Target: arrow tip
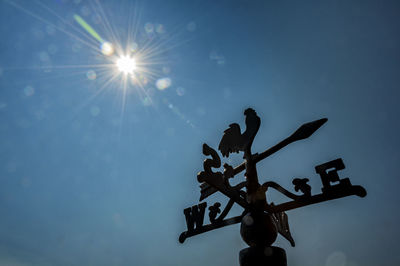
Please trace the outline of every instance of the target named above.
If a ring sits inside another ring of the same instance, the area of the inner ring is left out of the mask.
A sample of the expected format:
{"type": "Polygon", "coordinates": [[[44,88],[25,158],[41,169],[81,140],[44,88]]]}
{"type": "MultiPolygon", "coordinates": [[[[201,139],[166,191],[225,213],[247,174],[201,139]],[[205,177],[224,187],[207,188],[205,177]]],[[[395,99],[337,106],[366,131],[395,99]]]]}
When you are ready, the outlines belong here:
{"type": "Polygon", "coordinates": [[[309,123],[310,125],[311,123],[314,128],[315,126],[315,131],[320,128],[323,124],[324,124],[329,120],[326,118],[321,118],[323,119],[316,120],[312,122],[309,123]]]}
{"type": "Polygon", "coordinates": [[[317,120],[304,124],[293,133],[291,137],[295,141],[308,138],[324,124],[329,120],[327,118],[323,118],[318,120],[317,120]]]}

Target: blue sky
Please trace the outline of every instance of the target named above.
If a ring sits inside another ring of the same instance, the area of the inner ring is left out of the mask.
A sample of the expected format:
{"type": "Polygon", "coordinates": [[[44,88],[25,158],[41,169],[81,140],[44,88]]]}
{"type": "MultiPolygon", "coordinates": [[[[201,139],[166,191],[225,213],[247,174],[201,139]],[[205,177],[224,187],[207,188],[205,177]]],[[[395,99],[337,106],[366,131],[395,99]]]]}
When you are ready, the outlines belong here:
{"type": "MultiPolygon", "coordinates": [[[[274,181],[291,190],[293,177],[309,177],[313,195],[320,192],[320,180],[314,169],[316,165],[341,157],[347,167],[339,174],[368,189],[367,198],[350,197],[287,212],[296,248],[279,236],[275,244],[286,249],[289,265],[344,265],[348,266],[399,265],[400,257],[397,247],[399,217],[398,210],[399,115],[400,39],[399,3],[395,1],[88,1],[81,0],[25,1],[3,0],[0,4],[0,199],[0,265],[193,265],[238,265],[238,252],[246,246],[240,237],[238,224],[188,239],[183,245],[177,242],[179,234],[186,229],[183,209],[197,203],[200,195],[196,175],[202,168],[202,142],[217,147],[223,132],[230,123],[237,122],[244,128],[243,110],[254,107],[263,122],[253,145],[253,152],[260,152],[291,134],[302,123],[325,117],[330,120],[310,139],[293,144],[259,164],[259,181],[274,181]],[[104,40],[125,49],[127,42],[138,62],[134,80],[117,71],[113,57],[101,54],[100,43],[74,20],[74,15],[80,15],[104,40]]],[[[227,202],[224,197],[217,195],[207,200],[210,205],[216,201],[227,202]]],[[[241,155],[231,157],[229,162],[234,165],[241,163],[241,155]]],[[[270,200],[277,202],[285,199],[272,193],[270,200]]],[[[240,214],[240,208],[235,207],[231,215],[240,214]]]]}

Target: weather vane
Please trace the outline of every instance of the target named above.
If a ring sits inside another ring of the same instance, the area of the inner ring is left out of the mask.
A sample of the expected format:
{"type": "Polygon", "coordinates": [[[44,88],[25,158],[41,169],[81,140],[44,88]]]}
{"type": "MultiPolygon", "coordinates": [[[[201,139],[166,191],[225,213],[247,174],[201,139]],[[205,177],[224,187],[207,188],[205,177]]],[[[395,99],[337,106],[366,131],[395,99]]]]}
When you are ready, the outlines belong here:
{"type": "Polygon", "coordinates": [[[345,168],[343,161],[339,158],[314,167],[316,172],[320,176],[322,183],[322,193],[312,196],[308,178],[293,178],[294,191],[302,194],[294,194],[273,181],[268,181],[261,185],[258,180],[256,164],[289,144],[309,137],[328,120],[325,118],[304,124],[291,135],[274,146],[266,150],[260,154],[251,152],[251,146],[260,126],[261,120],[253,109],[249,108],[244,111],[246,130],[242,133],[238,124],[233,123],[225,131],[218,148],[224,157],[229,157],[230,153],[244,152],[244,162],[235,168],[225,162],[223,172],[214,172],[211,168],[220,168],[221,160],[217,152],[206,144],[203,144],[203,154],[210,157],[203,162],[204,170],[197,174],[197,178],[200,183],[201,193],[200,202],[217,191],[227,196],[230,200],[222,211],[219,201],[208,207],[209,224],[204,225],[204,218],[207,205],[206,201],[183,210],[188,230],[179,235],[179,240],[182,244],[187,238],[232,224],[241,223],[240,232],[242,238],[250,247],[240,251],[239,258],[241,266],[282,266],[287,265],[285,250],[272,245],[276,239],[278,233],[289,241],[293,247],[295,243],[290,232],[286,211],[321,202],[354,195],[361,197],[366,197],[366,190],[361,186],[352,185],[349,178],[340,178],[337,172],[345,168]],[[277,205],[267,202],[266,194],[269,188],[274,189],[288,197],[289,201],[277,205]],[[235,203],[241,206],[244,210],[241,215],[226,219],[225,218],[235,203]],[[243,171],[246,180],[232,187],[228,180],[243,171]]]}

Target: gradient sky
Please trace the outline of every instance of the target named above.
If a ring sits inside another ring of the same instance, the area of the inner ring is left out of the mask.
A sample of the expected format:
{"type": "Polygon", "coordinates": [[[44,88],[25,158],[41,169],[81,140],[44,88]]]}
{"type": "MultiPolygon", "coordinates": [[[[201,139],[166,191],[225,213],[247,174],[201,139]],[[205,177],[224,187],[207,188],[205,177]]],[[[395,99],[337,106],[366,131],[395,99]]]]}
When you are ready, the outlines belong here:
{"type": "MultiPolygon", "coordinates": [[[[260,182],[272,180],[291,190],[293,177],[309,177],[313,194],[320,193],[321,183],[314,169],[316,165],[341,157],[347,168],[340,172],[341,177],[349,177],[353,184],[364,186],[368,192],[367,198],[350,197],[288,211],[289,221],[296,248],[280,236],[275,244],[286,249],[289,266],[352,266],[399,265],[398,239],[400,218],[398,204],[400,183],[398,165],[400,158],[399,94],[400,74],[400,5],[398,1],[142,1],[91,1],[69,0],[25,1],[3,0],[0,4],[0,200],[0,265],[60,265],[225,266],[238,265],[238,252],[246,246],[240,237],[238,224],[188,239],[183,245],[178,243],[178,235],[186,229],[183,209],[197,203],[200,195],[196,175],[202,168],[202,142],[216,148],[224,130],[234,121],[244,127],[243,111],[248,107],[254,108],[263,121],[253,145],[253,152],[260,152],[291,134],[302,123],[325,117],[330,120],[309,139],[293,144],[259,164],[260,182]],[[140,86],[131,83],[124,89],[121,84],[122,74],[107,84],[116,67],[98,67],[111,61],[98,50],[100,44],[73,19],[77,13],[105,40],[113,41],[113,32],[124,48],[127,36],[133,36],[138,50],[150,46],[146,69],[153,74],[140,86]],[[107,20],[112,29],[101,26],[107,20]]],[[[225,204],[226,198],[217,195],[206,200],[210,205],[218,200],[225,204]]],[[[235,155],[228,161],[235,166],[241,162],[241,155],[235,155]]],[[[286,199],[272,193],[269,199],[277,203],[286,199]]],[[[233,208],[231,215],[240,214],[240,208],[233,208]]]]}

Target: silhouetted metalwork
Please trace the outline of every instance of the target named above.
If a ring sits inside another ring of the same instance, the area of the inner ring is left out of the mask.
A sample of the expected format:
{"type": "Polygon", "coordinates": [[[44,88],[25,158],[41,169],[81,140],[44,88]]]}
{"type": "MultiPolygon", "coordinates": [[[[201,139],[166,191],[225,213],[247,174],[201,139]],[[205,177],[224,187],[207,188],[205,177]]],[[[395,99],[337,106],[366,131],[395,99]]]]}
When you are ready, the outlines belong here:
{"type": "Polygon", "coordinates": [[[187,238],[232,224],[241,223],[240,233],[243,239],[250,247],[241,251],[239,257],[240,265],[244,266],[269,265],[286,265],[286,258],[285,251],[278,247],[271,246],[276,239],[278,232],[295,247],[295,243],[291,235],[286,211],[312,204],[353,195],[365,198],[366,192],[362,186],[353,186],[348,178],[340,178],[337,172],[345,168],[343,161],[339,158],[315,167],[315,171],[320,176],[322,183],[322,194],[311,195],[311,187],[308,183],[309,178],[293,178],[294,191],[302,194],[294,194],[273,181],[266,182],[261,185],[258,180],[256,164],[289,144],[309,137],[323,125],[327,122],[326,118],[307,123],[298,128],[294,133],[274,146],[259,154],[252,154],[251,147],[260,126],[261,120],[253,109],[249,108],[244,111],[246,130],[242,133],[239,125],[235,123],[231,124],[225,131],[218,148],[224,157],[228,157],[232,153],[243,152],[244,162],[235,168],[227,163],[223,164],[224,172],[212,171],[221,167],[221,160],[217,152],[206,144],[203,144],[203,154],[212,158],[206,158],[203,164],[204,170],[197,174],[197,179],[200,184],[201,191],[200,202],[218,191],[230,198],[227,204],[221,211],[221,204],[217,202],[207,208],[210,224],[203,225],[207,206],[206,201],[184,210],[188,230],[179,235],[179,240],[182,244],[187,238]],[[268,203],[266,195],[269,189],[273,189],[288,197],[290,201],[278,204],[268,203]],[[241,215],[225,219],[235,202],[245,210],[241,215]],[[232,187],[228,179],[233,178],[245,169],[245,180],[232,187]]]}

